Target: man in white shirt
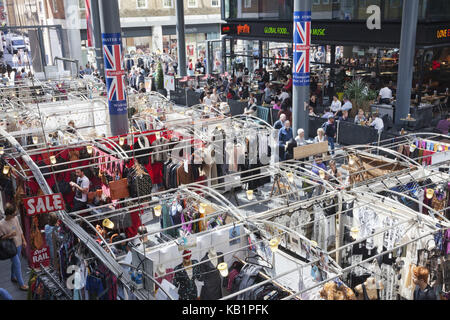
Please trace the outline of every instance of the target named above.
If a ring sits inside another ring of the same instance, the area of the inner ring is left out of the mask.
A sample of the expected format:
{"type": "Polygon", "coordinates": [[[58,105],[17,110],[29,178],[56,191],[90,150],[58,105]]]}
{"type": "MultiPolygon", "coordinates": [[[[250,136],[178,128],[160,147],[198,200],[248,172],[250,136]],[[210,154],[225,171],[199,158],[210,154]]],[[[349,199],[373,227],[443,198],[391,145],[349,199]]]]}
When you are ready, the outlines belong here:
{"type": "Polygon", "coordinates": [[[344,99],[344,104],[341,109],[342,111],[347,110],[345,111],[350,111],[352,108],[352,104],[346,96],[344,99]]]}
{"type": "Polygon", "coordinates": [[[72,212],[82,210],[87,208],[87,200],[89,189],[90,183],[89,179],[85,176],[83,171],[80,169],[76,169],[77,180],[75,184],[75,182],[70,182],[70,185],[75,193],[74,201],[72,209],[72,212]]]}
{"type": "Polygon", "coordinates": [[[382,119],[380,118],[378,113],[375,113],[374,115],[374,119],[370,125],[372,128],[373,126],[375,130],[377,130],[379,134],[383,131],[384,127],[384,124],[382,119]]]}
{"type": "Polygon", "coordinates": [[[392,93],[392,91],[387,85],[380,90],[379,95],[380,103],[385,104],[390,104],[393,98],[392,93]]]}
{"type": "Polygon", "coordinates": [[[212,104],[213,104],[211,99],[210,94],[211,93],[207,92],[205,97],[203,99],[203,104],[207,105],[208,106],[212,106],[212,104]]]}

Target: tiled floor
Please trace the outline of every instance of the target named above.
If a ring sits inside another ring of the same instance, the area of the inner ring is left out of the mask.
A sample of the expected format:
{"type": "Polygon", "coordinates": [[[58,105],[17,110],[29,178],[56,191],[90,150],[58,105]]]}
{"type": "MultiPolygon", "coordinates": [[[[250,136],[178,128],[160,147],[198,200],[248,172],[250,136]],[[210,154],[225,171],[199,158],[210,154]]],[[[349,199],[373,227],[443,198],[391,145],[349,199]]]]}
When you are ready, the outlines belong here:
{"type": "MultiPolygon", "coordinates": [[[[0,262],[0,288],[7,290],[14,300],[27,300],[27,292],[19,290],[18,284],[10,281],[11,275],[11,264],[10,260],[4,260],[0,262]]],[[[22,274],[25,284],[27,284],[29,278],[27,272],[27,268],[28,264],[25,258],[21,259],[22,270],[22,274]]]]}

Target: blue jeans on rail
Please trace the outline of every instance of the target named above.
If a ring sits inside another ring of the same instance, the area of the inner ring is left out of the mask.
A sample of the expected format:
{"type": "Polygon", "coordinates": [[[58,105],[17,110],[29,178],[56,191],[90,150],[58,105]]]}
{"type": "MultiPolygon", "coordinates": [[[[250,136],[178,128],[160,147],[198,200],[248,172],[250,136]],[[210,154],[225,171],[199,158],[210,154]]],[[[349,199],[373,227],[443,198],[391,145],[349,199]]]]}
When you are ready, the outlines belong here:
{"type": "Polygon", "coordinates": [[[24,282],[22,276],[21,263],[20,258],[21,250],[22,246],[18,246],[20,247],[17,247],[17,254],[12,258],[11,259],[11,279],[13,280],[17,280],[19,285],[22,287],[23,285],[24,287],[24,282]]]}

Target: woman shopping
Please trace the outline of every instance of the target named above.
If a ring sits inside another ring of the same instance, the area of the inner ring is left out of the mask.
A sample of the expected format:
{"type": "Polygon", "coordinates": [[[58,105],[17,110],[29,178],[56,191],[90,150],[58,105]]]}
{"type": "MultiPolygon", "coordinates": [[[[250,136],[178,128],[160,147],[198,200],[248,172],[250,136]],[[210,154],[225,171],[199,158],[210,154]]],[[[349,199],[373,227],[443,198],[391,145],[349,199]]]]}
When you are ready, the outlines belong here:
{"type": "Polygon", "coordinates": [[[0,221],[0,239],[13,239],[15,244],[17,248],[17,253],[11,260],[11,281],[19,284],[21,290],[26,291],[28,290],[28,286],[24,284],[24,281],[22,276],[20,256],[22,247],[26,248],[27,244],[23,235],[23,232],[18,219],[16,215],[16,209],[11,203],[7,203],[5,207],[5,218],[0,221]]]}

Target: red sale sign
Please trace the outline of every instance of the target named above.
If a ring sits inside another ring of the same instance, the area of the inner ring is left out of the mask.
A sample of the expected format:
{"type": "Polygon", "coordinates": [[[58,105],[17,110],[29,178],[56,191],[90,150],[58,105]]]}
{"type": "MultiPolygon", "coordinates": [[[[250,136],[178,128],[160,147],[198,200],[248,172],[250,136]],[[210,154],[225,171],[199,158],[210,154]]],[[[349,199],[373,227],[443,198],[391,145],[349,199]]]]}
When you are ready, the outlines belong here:
{"type": "Polygon", "coordinates": [[[27,212],[27,215],[32,216],[37,214],[41,214],[65,209],[64,208],[64,200],[62,194],[58,193],[56,194],[46,195],[37,197],[27,198],[24,199],[24,205],[27,212]]]}
{"type": "Polygon", "coordinates": [[[40,267],[41,263],[44,267],[48,267],[50,264],[50,256],[49,247],[44,245],[41,249],[35,250],[31,252],[31,260],[32,264],[31,267],[35,269],[41,268],[40,267]]]}

